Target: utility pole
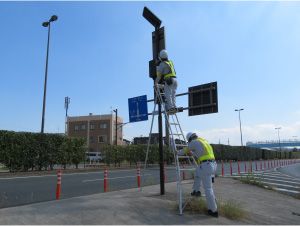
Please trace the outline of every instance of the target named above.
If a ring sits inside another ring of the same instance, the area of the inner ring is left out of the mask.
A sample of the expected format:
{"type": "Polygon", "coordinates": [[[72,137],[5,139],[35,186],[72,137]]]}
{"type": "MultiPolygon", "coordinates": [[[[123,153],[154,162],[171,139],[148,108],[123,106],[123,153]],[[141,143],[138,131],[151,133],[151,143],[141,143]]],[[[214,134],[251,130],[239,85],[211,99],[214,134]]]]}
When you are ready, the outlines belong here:
{"type": "Polygon", "coordinates": [[[278,131],[278,138],[280,150],[281,152],[281,145],[280,138],[279,131],[281,128],[282,127],[278,127],[274,129],[278,131]]]}
{"type": "MultiPolygon", "coordinates": [[[[154,101],[158,101],[158,120],[159,140],[159,156],[160,176],[160,185],[161,195],[165,194],[164,173],[164,168],[163,147],[163,136],[162,115],[161,104],[159,101],[157,97],[156,96],[154,101]]],[[[159,47],[159,29],[161,24],[161,20],[146,7],[144,7],[143,13],[143,17],[150,23],[154,26],[155,30],[155,55],[153,58],[153,62],[157,62],[158,61],[159,47]]],[[[153,84],[155,84],[155,79],[153,76],[153,84]]],[[[155,90],[154,93],[155,95],[155,90]]]]}
{"type": "Polygon", "coordinates": [[[69,96],[65,97],[65,106],[64,104],[66,112],[65,117],[65,133],[67,136],[68,128],[68,110],[70,102],[70,98],[68,97],[69,96]]]}
{"type": "Polygon", "coordinates": [[[116,112],[114,113],[116,114],[115,119],[116,123],[115,121],[115,132],[116,140],[115,144],[117,147],[118,143],[117,142],[118,136],[117,132],[118,134],[118,124],[117,120],[118,114],[118,109],[116,109],[112,111],[116,112]]]}

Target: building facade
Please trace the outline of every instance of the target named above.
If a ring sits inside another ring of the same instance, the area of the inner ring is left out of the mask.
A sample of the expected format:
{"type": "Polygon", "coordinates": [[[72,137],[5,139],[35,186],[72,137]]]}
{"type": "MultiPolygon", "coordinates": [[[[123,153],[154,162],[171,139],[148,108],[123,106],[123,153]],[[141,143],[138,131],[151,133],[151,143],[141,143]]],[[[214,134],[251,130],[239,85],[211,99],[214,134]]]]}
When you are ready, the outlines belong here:
{"type": "Polygon", "coordinates": [[[123,142],[123,134],[122,127],[123,119],[120,117],[118,117],[116,122],[116,117],[114,114],[100,115],[92,115],[91,113],[87,116],[83,116],[67,117],[67,136],[72,137],[80,137],[86,139],[87,146],[89,152],[101,152],[101,147],[104,145],[116,145],[116,124],[117,122],[117,144],[122,146],[123,142]]]}

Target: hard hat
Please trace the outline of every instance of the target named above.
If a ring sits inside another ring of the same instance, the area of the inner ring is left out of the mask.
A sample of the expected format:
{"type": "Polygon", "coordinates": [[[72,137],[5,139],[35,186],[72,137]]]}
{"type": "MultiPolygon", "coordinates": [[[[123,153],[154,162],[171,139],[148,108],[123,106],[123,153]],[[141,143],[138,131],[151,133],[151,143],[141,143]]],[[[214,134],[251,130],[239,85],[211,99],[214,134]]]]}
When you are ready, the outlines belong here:
{"type": "Polygon", "coordinates": [[[193,132],[189,132],[188,134],[187,132],[186,138],[188,142],[190,142],[190,138],[194,136],[197,136],[197,134],[193,132]]]}
{"type": "Polygon", "coordinates": [[[160,51],[159,56],[161,59],[168,59],[168,55],[166,50],[164,49],[160,51]]]}

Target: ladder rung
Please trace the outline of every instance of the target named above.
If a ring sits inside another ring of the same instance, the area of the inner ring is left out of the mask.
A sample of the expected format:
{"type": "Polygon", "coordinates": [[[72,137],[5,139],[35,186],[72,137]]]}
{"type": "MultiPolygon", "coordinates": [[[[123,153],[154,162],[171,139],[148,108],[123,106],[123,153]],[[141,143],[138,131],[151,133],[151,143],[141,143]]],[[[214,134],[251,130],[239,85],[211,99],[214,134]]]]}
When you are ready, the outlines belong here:
{"type": "Polygon", "coordinates": [[[169,134],[172,135],[174,135],[181,136],[179,135],[184,136],[183,134],[169,134]]]}
{"type": "Polygon", "coordinates": [[[179,171],[194,171],[195,170],[195,166],[194,168],[180,168],[179,171]]]}
{"type": "Polygon", "coordinates": [[[170,123],[170,125],[180,125],[177,123],[170,123]]]}
{"type": "Polygon", "coordinates": [[[182,147],[187,147],[189,145],[185,144],[175,144],[175,146],[182,147]]]}
{"type": "Polygon", "coordinates": [[[194,157],[190,156],[177,156],[178,158],[183,159],[192,159],[194,157]]]}

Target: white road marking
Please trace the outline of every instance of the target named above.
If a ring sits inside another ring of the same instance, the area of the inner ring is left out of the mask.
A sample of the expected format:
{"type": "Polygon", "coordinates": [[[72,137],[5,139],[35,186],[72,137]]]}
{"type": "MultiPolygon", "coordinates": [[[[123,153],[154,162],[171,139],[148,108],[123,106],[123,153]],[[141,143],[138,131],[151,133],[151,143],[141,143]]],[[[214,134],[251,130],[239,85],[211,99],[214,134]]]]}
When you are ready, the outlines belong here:
{"type": "MultiPolygon", "coordinates": [[[[109,177],[108,180],[120,179],[127,178],[135,178],[137,177],[135,174],[134,176],[130,176],[118,177],[109,177]]],[[[83,180],[82,183],[91,182],[98,181],[102,181],[105,179],[103,178],[99,179],[97,179],[83,180]]],[[[151,174],[144,174],[144,176],[153,175],[151,174]]]]}
{"type": "MultiPolygon", "coordinates": [[[[36,176],[28,176],[14,177],[10,177],[4,178],[6,177],[0,178],[0,180],[4,180],[21,179],[35,178],[46,177],[57,177],[57,175],[56,174],[52,175],[54,174],[50,175],[46,175],[36,176]]],[[[82,175],[89,174],[103,174],[104,172],[104,170],[99,171],[95,172],[91,172],[75,173],[62,173],[62,176],[82,175]]],[[[109,173],[121,172],[130,171],[136,171],[136,169],[131,169],[133,170],[110,170],[109,173]]],[[[142,173],[142,168],[141,170],[141,175],[142,173]]]]}

